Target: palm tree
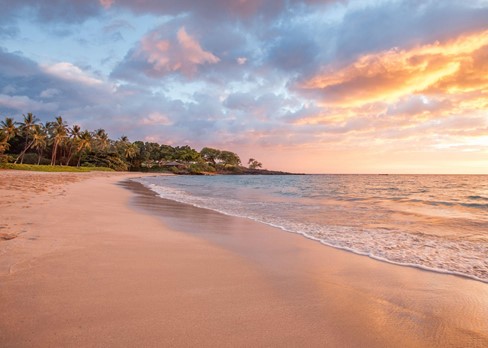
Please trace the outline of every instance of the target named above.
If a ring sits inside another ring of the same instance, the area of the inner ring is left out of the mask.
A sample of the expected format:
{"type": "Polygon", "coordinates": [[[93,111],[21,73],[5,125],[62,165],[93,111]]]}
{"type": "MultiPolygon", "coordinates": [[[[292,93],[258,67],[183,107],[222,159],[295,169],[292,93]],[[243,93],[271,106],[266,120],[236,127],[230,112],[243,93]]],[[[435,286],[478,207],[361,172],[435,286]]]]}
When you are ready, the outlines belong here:
{"type": "Polygon", "coordinates": [[[74,149],[79,138],[80,137],[81,129],[79,125],[74,125],[73,127],[69,129],[69,133],[68,144],[69,142],[68,157],[66,163],[68,166],[74,153],[74,149]]]}
{"type": "Polygon", "coordinates": [[[41,125],[36,125],[33,129],[32,135],[33,139],[32,148],[33,148],[37,149],[38,153],[38,160],[37,164],[39,165],[41,160],[43,151],[47,146],[47,133],[45,128],[41,125]]]}
{"type": "Polygon", "coordinates": [[[97,131],[96,129],[94,136],[98,150],[98,151],[102,152],[106,150],[109,146],[110,144],[110,140],[108,136],[108,135],[104,129],[98,129],[97,131]]]}
{"type": "Polygon", "coordinates": [[[3,154],[10,146],[7,139],[8,139],[8,136],[2,131],[0,131],[0,154],[3,154]]]}
{"type": "Polygon", "coordinates": [[[31,134],[33,128],[39,121],[39,120],[36,116],[31,113],[27,113],[27,116],[23,115],[24,119],[20,126],[21,131],[25,138],[25,142],[24,149],[21,153],[17,158],[14,163],[17,163],[20,158],[21,162],[21,165],[23,162],[25,153],[26,153],[30,146],[30,142],[31,134]]]}
{"type": "MultiPolygon", "coordinates": [[[[47,139],[47,135],[42,124],[38,125],[39,124],[36,124],[31,127],[30,134],[32,138],[21,153],[18,158],[20,157],[23,159],[24,156],[28,149],[29,149],[35,146],[38,150],[44,145],[42,145],[43,141],[45,143],[47,139]]],[[[22,165],[22,160],[21,163],[22,165]]]]}
{"type": "Polygon", "coordinates": [[[2,131],[6,138],[5,138],[6,143],[7,142],[14,137],[19,134],[19,130],[17,127],[18,123],[13,120],[13,118],[6,117],[5,120],[0,122],[0,124],[2,131]]]}
{"type": "Polygon", "coordinates": [[[6,117],[5,120],[0,122],[0,154],[5,153],[3,152],[7,151],[10,146],[8,142],[10,139],[17,135],[19,131],[17,127],[17,122],[16,122],[11,118],[6,117]]]}
{"type": "Polygon", "coordinates": [[[63,120],[61,116],[57,116],[55,122],[48,123],[48,127],[50,130],[53,143],[53,148],[51,161],[51,165],[55,165],[56,163],[58,147],[63,143],[67,136],[67,124],[63,120]]]}
{"type": "Polygon", "coordinates": [[[139,148],[135,144],[131,143],[128,143],[125,148],[124,153],[125,158],[130,161],[131,160],[136,157],[139,152],[139,148]]]}
{"type": "Polygon", "coordinates": [[[79,167],[81,161],[82,153],[87,150],[91,150],[92,142],[92,136],[90,132],[86,130],[82,132],[81,131],[79,138],[77,142],[76,150],[79,156],[78,158],[77,167],[79,167]]]}
{"type": "Polygon", "coordinates": [[[124,153],[127,146],[130,142],[127,136],[123,135],[119,138],[119,139],[115,141],[115,147],[120,156],[124,156],[124,153]]]}

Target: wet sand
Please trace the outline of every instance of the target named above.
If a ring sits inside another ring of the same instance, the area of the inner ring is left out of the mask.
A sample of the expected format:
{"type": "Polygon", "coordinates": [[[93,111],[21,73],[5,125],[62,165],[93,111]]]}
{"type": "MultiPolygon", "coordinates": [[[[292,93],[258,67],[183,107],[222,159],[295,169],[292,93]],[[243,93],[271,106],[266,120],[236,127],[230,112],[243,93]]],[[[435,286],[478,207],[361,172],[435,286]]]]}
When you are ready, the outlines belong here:
{"type": "Polygon", "coordinates": [[[453,347],[488,347],[488,285],[473,280],[387,264],[325,246],[302,237],[247,220],[161,199],[137,183],[120,183],[132,174],[57,174],[0,172],[0,233],[17,235],[11,240],[0,239],[0,341],[2,347],[32,347],[67,346],[75,347],[164,346],[222,346],[453,347]]]}

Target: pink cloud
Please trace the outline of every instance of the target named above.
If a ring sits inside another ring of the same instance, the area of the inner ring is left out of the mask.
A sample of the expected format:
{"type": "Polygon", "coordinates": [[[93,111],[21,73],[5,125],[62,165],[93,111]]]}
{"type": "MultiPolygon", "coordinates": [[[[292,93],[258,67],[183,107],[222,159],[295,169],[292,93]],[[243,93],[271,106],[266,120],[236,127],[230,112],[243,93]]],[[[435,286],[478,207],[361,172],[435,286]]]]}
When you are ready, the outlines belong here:
{"type": "Polygon", "coordinates": [[[202,48],[199,42],[193,37],[187,33],[185,27],[181,27],[178,31],[176,36],[176,40],[170,40],[161,38],[159,32],[153,32],[142,39],[138,54],[144,56],[147,62],[151,64],[154,71],[158,74],[162,74],[179,71],[187,76],[192,76],[198,71],[198,66],[208,64],[217,64],[220,60],[218,57],[202,48]]]}
{"type": "Polygon", "coordinates": [[[27,96],[12,96],[0,94],[0,108],[14,109],[21,110],[34,110],[50,112],[55,110],[58,108],[58,104],[54,103],[46,103],[37,101],[32,99],[27,96]]]}
{"type": "Polygon", "coordinates": [[[144,125],[151,125],[149,126],[158,125],[171,125],[172,121],[165,115],[161,113],[157,112],[152,112],[154,113],[150,113],[147,117],[144,117],[140,122],[144,125]]]}
{"type": "Polygon", "coordinates": [[[111,7],[113,4],[115,0],[99,0],[100,4],[105,8],[107,9],[111,7]]]}

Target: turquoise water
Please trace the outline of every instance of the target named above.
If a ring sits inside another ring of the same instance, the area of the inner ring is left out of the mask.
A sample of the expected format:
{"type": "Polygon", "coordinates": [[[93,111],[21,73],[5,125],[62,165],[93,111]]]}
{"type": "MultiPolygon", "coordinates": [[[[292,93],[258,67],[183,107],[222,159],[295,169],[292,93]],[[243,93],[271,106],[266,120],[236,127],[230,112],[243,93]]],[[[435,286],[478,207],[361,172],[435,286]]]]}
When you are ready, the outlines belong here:
{"type": "Polygon", "coordinates": [[[347,250],[381,260],[441,272],[457,274],[488,282],[488,176],[454,175],[307,175],[303,176],[171,176],[142,178],[138,180],[163,198],[217,211],[225,214],[247,218],[316,240],[327,245],[347,250]]]}

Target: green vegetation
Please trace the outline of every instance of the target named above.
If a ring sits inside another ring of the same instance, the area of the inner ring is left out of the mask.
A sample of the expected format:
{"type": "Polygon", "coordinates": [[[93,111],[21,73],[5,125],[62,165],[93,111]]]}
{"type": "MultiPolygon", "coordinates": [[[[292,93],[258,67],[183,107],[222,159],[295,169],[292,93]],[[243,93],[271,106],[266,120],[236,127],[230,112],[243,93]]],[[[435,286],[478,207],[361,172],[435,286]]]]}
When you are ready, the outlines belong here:
{"type": "Polygon", "coordinates": [[[250,169],[253,169],[262,168],[262,163],[258,161],[253,158],[250,158],[248,162],[248,165],[250,169]]]}
{"type": "Polygon", "coordinates": [[[22,164],[7,163],[3,164],[0,164],[0,169],[10,169],[30,171],[55,172],[79,172],[102,171],[115,171],[109,168],[103,167],[81,167],[61,166],[57,165],[51,166],[52,165],[22,164]]]}
{"type": "MultiPolygon", "coordinates": [[[[0,168],[45,171],[65,171],[69,172],[101,170],[159,172],[169,172],[179,174],[259,174],[262,164],[251,157],[248,163],[249,168],[241,167],[241,160],[237,154],[230,151],[205,147],[199,152],[188,145],[174,147],[170,145],[138,141],[130,142],[126,135],[117,140],[111,140],[104,129],[98,129],[94,131],[83,130],[77,125],[69,126],[60,115],[54,121],[43,124],[32,112],[22,116],[22,121],[18,122],[9,116],[0,122],[0,168]]],[[[266,174],[271,172],[262,171],[266,174]]]]}

